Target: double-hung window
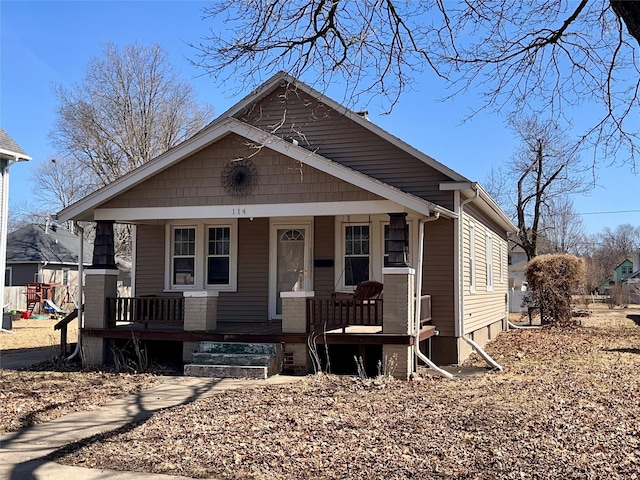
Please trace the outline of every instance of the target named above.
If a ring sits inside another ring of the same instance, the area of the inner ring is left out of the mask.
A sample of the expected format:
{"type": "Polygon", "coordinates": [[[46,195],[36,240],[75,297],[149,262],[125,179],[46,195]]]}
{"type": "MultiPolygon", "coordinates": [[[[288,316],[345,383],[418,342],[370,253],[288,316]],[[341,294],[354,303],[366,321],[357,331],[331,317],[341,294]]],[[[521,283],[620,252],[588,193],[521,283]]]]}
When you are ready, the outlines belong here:
{"type": "Polygon", "coordinates": [[[357,286],[361,282],[369,280],[370,260],[370,242],[371,238],[369,225],[350,225],[345,227],[345,255],[344,259],[345,271],[345,287],[357,286]]]}
{"type": "Polygon", "coordinates": [[[487,233],[485,237],[486,241],[485,246],[485,252],[486,274],[486,285],[487,291],[493,291],[493,239],[491,234],[487,233]]]}
{"type": "Polygon", "coordinates": [[[469,286],[472,293],[476,291],[476,268],[475,239],[475,224],[471,222],[469,225],[469,286]]]}
{"type": "Polygon", "coordinates": [[[237,223],[233,221],[218,222],[214,220],[197,222],[187,225],[175,224],[167,227],[167,250],[165,276],[165,289],[170,290],[199,290],[236,291],[237,285],[237,223]]]}
{"type": "Polygon", "coordinates": [[[196,227],[177,227],[173,229],[172,242],[172,284],[176,286],[192,286],[195,282],[196,235],[196,227]]]}
{"type": "Polygon", "coordinates": [[[208,234],[207,266],[206,281],[207,285],[230,285],[230,250],[231,252],[230,227],[224,227],[208,227],[208,234]]]}

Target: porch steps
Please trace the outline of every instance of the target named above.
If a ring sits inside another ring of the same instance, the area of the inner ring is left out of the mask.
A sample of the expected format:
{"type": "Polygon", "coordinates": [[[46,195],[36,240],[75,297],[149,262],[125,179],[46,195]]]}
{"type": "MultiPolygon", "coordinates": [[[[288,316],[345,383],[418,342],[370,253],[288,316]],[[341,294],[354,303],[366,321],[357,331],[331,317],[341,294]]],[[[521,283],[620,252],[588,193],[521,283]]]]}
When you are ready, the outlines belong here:
{"type": "Polygon", "coordinates": [[[231,378],[244,378],[265,379],[273,375],[280,373],[284,359],[283,348],[281,344],[246,343],[232,342],[200,342],[197,350],[192,357],[192,363],[184,366],[184,375],[196,377],[231,378]]]}

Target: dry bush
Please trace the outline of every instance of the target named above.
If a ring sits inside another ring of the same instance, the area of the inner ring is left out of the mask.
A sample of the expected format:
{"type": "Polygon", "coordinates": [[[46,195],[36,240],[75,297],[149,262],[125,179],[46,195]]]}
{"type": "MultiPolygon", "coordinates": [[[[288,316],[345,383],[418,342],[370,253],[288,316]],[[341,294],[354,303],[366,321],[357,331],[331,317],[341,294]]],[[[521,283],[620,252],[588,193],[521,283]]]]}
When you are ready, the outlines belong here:
{"type": "Polygon", "coordinates": [[[585,261],[575,256],[566,254],[551,254],[536,257],[528,263],[526,270],[526,276],[530,290],[524,300],[526,306],[540,309],[542,323],[565,322],[571,320],[571,310],[572,294],[576,292],[586,275],[585,261]]]}

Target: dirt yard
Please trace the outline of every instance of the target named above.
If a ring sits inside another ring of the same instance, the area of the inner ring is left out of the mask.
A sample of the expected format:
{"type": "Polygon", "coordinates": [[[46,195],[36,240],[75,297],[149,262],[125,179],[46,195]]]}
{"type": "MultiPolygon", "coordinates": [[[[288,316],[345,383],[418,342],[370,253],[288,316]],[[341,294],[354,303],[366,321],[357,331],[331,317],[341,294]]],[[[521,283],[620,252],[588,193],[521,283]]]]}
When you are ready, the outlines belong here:
{"type": "MultiPolygon", "coordinates": [[[[53,320],[19,319],[13,321],[12,333],[8,333],[4,332],[0,333],[0,351],[5,352],[11,350],[39,347],[60,346],[60,330],[54,330],[54,325],[60,320],[53,320]]],[[[77,340],[77,321],[72,321],[68,327],[68,342],[74,342],[77,340]]]]}

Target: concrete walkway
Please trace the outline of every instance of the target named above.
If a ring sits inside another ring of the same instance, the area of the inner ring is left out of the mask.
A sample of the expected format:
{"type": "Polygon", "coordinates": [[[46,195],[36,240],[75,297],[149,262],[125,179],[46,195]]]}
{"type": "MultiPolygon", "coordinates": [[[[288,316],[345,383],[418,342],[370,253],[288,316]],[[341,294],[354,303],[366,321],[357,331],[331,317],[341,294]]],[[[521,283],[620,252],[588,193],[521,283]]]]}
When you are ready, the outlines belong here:
{"type": "Polygon", "coordinates": [[[188,377],[168,377],[166,382],[149,390],[122,398],[95,411],[78,412],[16,432],[0,435],[0,480],[66,480],[73,479],[90,480],[185,479],[185,477],[135,472],[122,472],[107,470],[64,466],[48,460],[46,456],[63,446],[98,434],[118,429],[131,422],[146,419],[159,410],[184,404],[229,390],[260,385],[292,383],[303,377],[275,376],[265,380],[207,379],[188,377]]]}
{"type": "Polygon", "coordinates": [[[40,347],[27,349],[0,351],[0,369],[15,370],[35,364],[51,360],[59,353],[59,346],[51,347],[40,347]]]}

